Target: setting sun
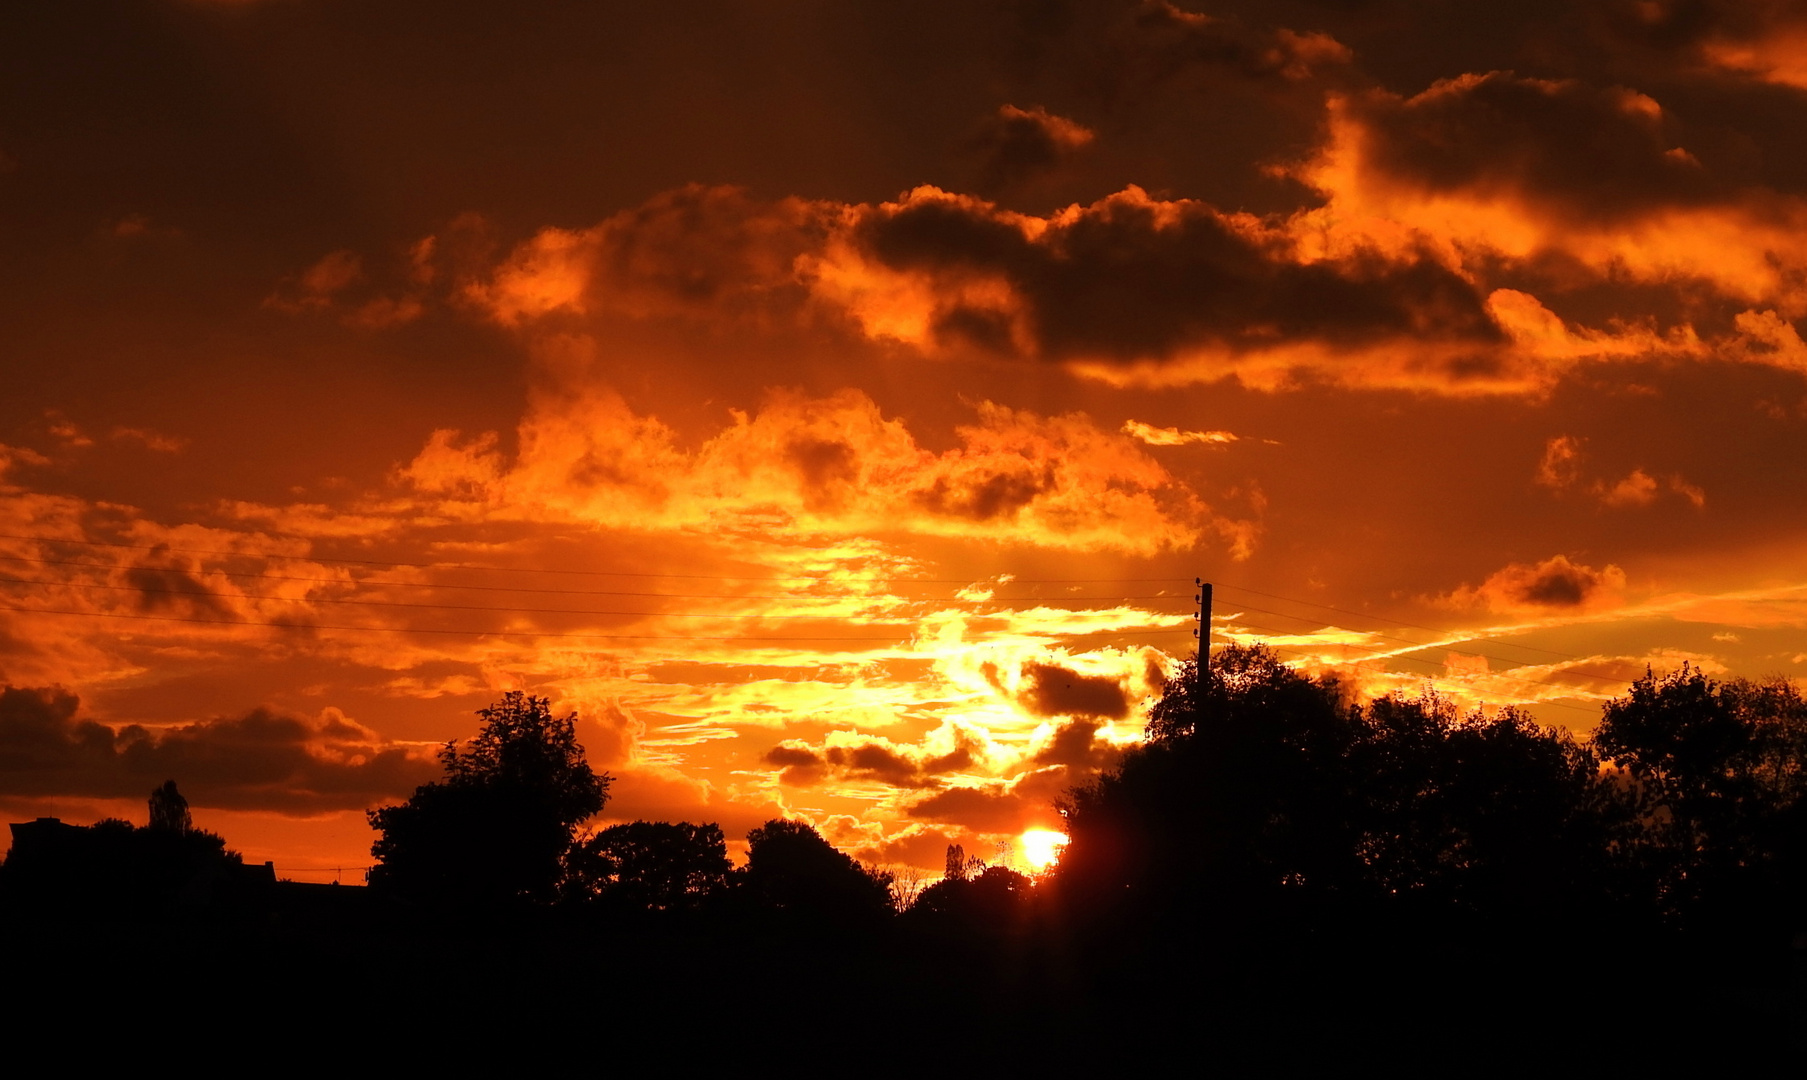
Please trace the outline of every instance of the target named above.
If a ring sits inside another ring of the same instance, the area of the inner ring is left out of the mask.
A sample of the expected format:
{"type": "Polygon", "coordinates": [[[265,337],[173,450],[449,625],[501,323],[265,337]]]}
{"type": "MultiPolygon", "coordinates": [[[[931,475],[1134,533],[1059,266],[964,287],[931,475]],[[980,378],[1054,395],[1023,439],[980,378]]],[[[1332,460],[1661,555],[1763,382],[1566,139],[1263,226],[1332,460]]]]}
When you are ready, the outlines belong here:
{"type": "Polygon", "coordinates": [[[1025,860],[1034,871],[1042,871],[1057,860],[1070,839],[1067,835],[1057,831],[1042,829],[1031,829],[1024,832],[1020,838],[1025,860]]]}

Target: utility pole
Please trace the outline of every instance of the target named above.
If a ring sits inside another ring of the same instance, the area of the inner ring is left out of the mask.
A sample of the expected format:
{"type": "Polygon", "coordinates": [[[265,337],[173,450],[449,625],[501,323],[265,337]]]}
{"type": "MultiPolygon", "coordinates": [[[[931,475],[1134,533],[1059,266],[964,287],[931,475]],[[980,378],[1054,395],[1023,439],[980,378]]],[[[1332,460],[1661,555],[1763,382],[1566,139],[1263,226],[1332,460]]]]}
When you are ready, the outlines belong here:
{"type": "Polygon", "coordinates": [[[1210,684],[1210,657],[1212,585],[1195,577],[1195,583],[1199,589],[1196,600],[1200,607],[1195,617],[1199,624],[1194,634],[1198,641],[1196,664],[1196,681],[1193,689],[1195,713],[1195,733],[1201,736],[1208,721],[1206,702],[1210,684]]]}
{"type": "Polygon", "coordinates": [[[1211,631],[1212,585],[1195,576],[1195,583],[1200,590],[1195,599],[1199,605],[1199,610],[1195,617],[1199,625],[1193,633],[1198,642],[1198,662],[1202,673],[1208,663],[1211,631]]]}

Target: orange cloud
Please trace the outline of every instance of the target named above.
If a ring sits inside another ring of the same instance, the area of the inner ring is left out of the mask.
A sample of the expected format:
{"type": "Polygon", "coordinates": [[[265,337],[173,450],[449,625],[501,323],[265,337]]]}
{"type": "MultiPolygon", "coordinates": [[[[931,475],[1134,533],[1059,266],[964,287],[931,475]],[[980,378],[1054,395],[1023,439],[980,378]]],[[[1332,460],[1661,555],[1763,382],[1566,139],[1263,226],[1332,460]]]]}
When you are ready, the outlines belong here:
{"type": "Polygon", "coordinates": [[[1240,437],[1229,431],[1185,431],[1175,428],[1158,428],[1143,422],[1131,419],[1124,424],[1122,431],[1130,436],[1150,445],[1159,446],[1177,446],[1195,442],[1213,445],[1222,445],[1237,441],[1240,437]]]}
{"type": "Polygon", "coordinates": [[[688,312],[756,311],[762,304],[799,302],[803,293],[793,268],[799,257],[819,246],[841,210],[833,205],[797,199],[758,201],[738,188],[693,184],[657,195],[644,204],[584,230],[546,229],[518,247],[484,280],[467,283],[463,297],[506,326],[554,314],[580,315],[609,310],[642,316],[688,312]]]}
{"type": "Polygon", "coordinates": [[[1552,438],[1547,443],[1535,477],[1537,484],[1559,492],[1582,491],[1594,497],[1603,505],[1616,508],[1645,506],[1654,503],[1664,489],[1682,497],[1697,509],[1704,507],[1706,496],[1705,490],[1675,473],[1660,482],[1641,467],[1636,467],[1626,476],[1615,481],[1602,478],[1588,482],[1583,479],[1584,441],[1567,435],[1552,438]]]}
{"type": "Polygon", "coordinates": [[[759,527],[767,536],[890,533],[974,538],[1054,548],[1149,553],[1194,545],[1206,507],[1130,439],[1099,428],[1083,414],[1045,417],[988,403],[978,404],[976,422],[956,428],[959,445],[940,454],[924,450],[899,420],[886,419],[868,396],[850,389],[824,399],[777,392],[754,414],[735,413],[733,422],[691,453],[678,449],[673,433],[655,418],[635,415],[614,391],[580,382],[544,388],[521,428],[517,461],[504,468],[491,435],[460,445],[453,432],[438,432],[399,475],[423,493],[441,497],[443,513],[455,518],[478,512],[529,519],[559,519],[638,529],[759,527]]]}
{"type": "Polygon", "coordinates": [[[1747,0],[1743,2],[1702,5],[1686,11],[1649,4],[1654,21],[1660,26],[1691,23],[1704,28],[1695,44],[1700,58],[1708,66],[1758,80],[1799,88],[1807,88],[1807,20],[1795,5],[1782,0],[1747,0]]]}
{"type": "Polygon", "coordinates": [[[1283,385],[1299,372],[1351,383],[1482,390],[1519,389],[1548,379],[1510,354],[1511,340],[1472,283],[1427,254],[1368,245],[1328,253],[1311,251],[1291,224],[1224,212],[1197,201],[1156,199],[1134,186],[1094,203],[1043,216],[1014,213],[977,198],[925,186],[878,205],[753,199],[737,189],[691,186],[664,194],[585,231],[545,229],[460,294],[492,319],[510,326],[612,313],[644,317],[691,313],[711,317],[847,319],[869,338],[903,343],[940,357],[976,351],[1064,363],[1104,381],[1157,384],[1237,376],[1258,386],[1283,385]]]}
{"type": "MultiPolygon", "coordinates": [[[[1328,205],[1296,216],[1295,228],[1315,234],[1328,252],[1343,244],[1378,245],[1391,251],[1430,244],[1452,268],[1479,265],[1487,256],[1523,260],[1556,251],[1576,260],[1603,279],[1615,273],[1648,282],[1695,279],[1746,305],[1772,305],[1792,316],[1807,312],[1807,297],[1799,283],[1806,267],[1793,240],[1807,220],[1807,205],[1797,198],[1720,178],[1677,143],[1676,125],[1655,99],[1628,89],[1491,72],[1449,78],[1410,98],[1380,91],[1332,97],[1327,144],[1293,174],[1327,194],[1328,205]]],[[[1558,355],[1584,348],[1630,348],[1590,332],[1577,341],[1532,313],[1520,317],[1516,337],[1552,337],[1558,355]]],[[[1644,346],[1690,347],[1692,342],[1651,340],[1643,330],[1644,346]]]]}
{"type": "MultiPolygon", "coordinates": [[[[1254,387],[1279,388],[1304,380],[1454,393],[1541,393],[1575,363],[1649,358],[1730,360],[1807,369],[1807,353],[1789,319],[1807,312],[1807,263],[1793,253],[1807,208],[1800,200],[1719,179],[1673,143],[1670,121],[1656,101],[1632,91],[1493,73],[1446,80],[1411,98],[1379,92],[1333,97],[1325,146],[1290,174],[1325,193],[1327,204],[1265,219],[1192,200],[1156,198],[1136,187],[1043,216],[1010,211],[978,197],[923,186],[881,204],[753,198],[741,189],[693,185],[663,193],[585,230],[544,229],[485,272],[456,279],[455,294],[494,321],[543,333],[604,316],[846,322],[863,335],[950,359],[979,353],[1059,363],[1110,385],[1166,387],[1233,376],[1254,387]],[[1704,341],[1687,322],[1663,328],[1637,317],[1587,327],[1562,318],[1523,286],[1489,286],[1498,263],[1525,263],[1559,252],[1600,279],[1706,283],[1744,310],[1729,333],[1704,341]]],[[[1007,107],[1000,122],[1033,128],[1048,145],[1079,146],[1079,136],[1055,116],[1007,107]]],[[[389,317],[367,304],[368,322],[389,317]]]]}
{"type": "Polygon", "coordinates": [[[286,279],[264,301],[265,306],[289,313],[323,309],[331,305],[335,297],[364,277],[362,258],[351,250],[338,250],[328,254],[294,277],[286,279]]]}
{"type": "Polygon", "coordinates": [[[1533,613],[1593,611],[1622,604],[1626,581],[1624,572],[1613,564],[1600,569],[1572,562],[1564,555],[1560,554],[1536,564],[1512,564],[1492,574],[1478,587],[1463,586],[1448,597],[1446,602],[1458,607],[1483,606],[1494,613],[1533,613]]]}

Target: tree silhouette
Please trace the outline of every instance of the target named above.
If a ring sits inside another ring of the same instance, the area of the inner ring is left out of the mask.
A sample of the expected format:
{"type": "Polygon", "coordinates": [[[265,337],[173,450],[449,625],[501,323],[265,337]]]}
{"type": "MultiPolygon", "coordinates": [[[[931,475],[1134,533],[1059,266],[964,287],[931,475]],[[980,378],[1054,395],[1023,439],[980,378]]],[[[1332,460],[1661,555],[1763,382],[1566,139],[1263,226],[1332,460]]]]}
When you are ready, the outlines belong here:
{"type": "MultiPolygon", "coordinates": [[[[46,819],[15,828],[15,846],[0,871],[0,894],[27,906],[64,913],[153,913],[179,907],[202,907],[229,903],[249,885],[239,853],[227,849],[223,837],[194,827],[178,830],[166,822],[139,828],[126,820],[108,818],[88,827],[46,819]]],[[[168,783],[153,794],[153,807],[159,795],[174,788],[168,783]]]]}
{"type": "Polygon", "coordinates": [[[187,799],[180,794],[174,780],[167,780],[163,785],[152,792],[149,799],[149,828],[165,830],[177,833],[186,833],[194,829],[187,799]]]}
{"type": "Polygon", "coordinates": [[[593,772],[575,738],[575,715],[553,716],[547,700],[509,691],[498,703],[478,711],[485,725],[463,749],[451,741],[439,752],[446,779],[419,787],[407,802],[368,811],[369,823],[382,834],[371,849],[379,864],[371,871],[371,885],[419,899],[458,903],[543,902],[553,900],[577,826],[600,811],[607,797],[609,776],[593,772]]]}
{"type": "Polygon", "coordinates": [[[1761,933],[1783,930],[1807,898],[1807,703],[1785,679],[1714,681],[1697,668],[1685,667],[1661,678],[1649,672],[1634,683],[1626,697],[1609,702],[1593,740],[1599,751],[1630,772],[1645,813],[1637,857],[1666,916],[1684,925],[1747,925],[1761,933]]]}
{"type": "Polygon", "coordinates": [[[1060,892],[1081,907],[1106,910],[1126,904],[1196,922],[1210,914],[1244,921],[1293,918],[1303,897],[1333,893],[1359,877],[1355,808],[1349,792],[1348,753],[1361,736],[1359,720],[1341,705],[1337,684],[1301,677],[1266,649],[1231,646],[1214,655],[1203,674],[1194,660],[1182,666],[1151,713],[1148,744],[1126,754],[1117,768],[1069,794],[1060,806],[1070,840],[1055,876],[1060,892]]]}
{"type": "Polygon", "coordinates": [[[912,921],[958,932],[996,932],[1009,926],[1021,917],[1033,893],[1033,882],[1025,875],[1002,866],[989,866],[968,877],[954,876],[946,877],[923,891],[909,910],[912,921]]]}
{"type": "Polygon", "coordinates": [[[609,827],[577,844],[568,860],[565,894],[572,899],[601,900],[615,906],[644,910],[695,909],[726,887],[732,869],[719,825],[638,821],[609,827]]]}
{"type": "Polygon", "coordinates": [[[1350,757],[1361,830],[1358,850],[1372,891],[1406,905],[1408,916],[1421,919],[1434,910],[1447,917],[1477,918],[1494,930],[1514,921],[1529,930],[1576,917],[1580,909],[1604,900],[1604,856],[1627,815],[1613,788],[1599,781],[1599,761],[1589,748],[1511,708],[1459,719],[1453,703],[1432,693],[1413,699],[1386,695],[1363,709],[1364,730],[1350,757]]]}
{"type": "Polygon", "coordinates": [[[748,832],[749,858],[743,883],[754,902],[769,909],[841,923],[874,920],[892,912],[889,875],[871,870],[829,844],[812,826],[802,822],[774,819],[748,832]]]}

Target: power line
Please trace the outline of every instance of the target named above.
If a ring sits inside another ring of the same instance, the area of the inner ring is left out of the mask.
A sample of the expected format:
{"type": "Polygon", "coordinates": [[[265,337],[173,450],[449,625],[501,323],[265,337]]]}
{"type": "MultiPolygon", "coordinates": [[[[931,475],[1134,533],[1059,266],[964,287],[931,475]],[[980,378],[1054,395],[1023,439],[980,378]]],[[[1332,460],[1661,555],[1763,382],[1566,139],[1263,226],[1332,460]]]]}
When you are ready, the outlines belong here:
{"type": "MultiPolygon", "coordinates": [[[[538,573],[564,575],[686,580],[775,582],[782,581],[821,582],[821,576],[745,576],[674,574],[534,567],[516,567],[463,563],[429,563],[398,560],[338,559],[307,555],[226,551],[183,547],[165,544],[138,544],[17,534],[0,534],[0,539],[40,543],[59,543],[127,550],[160,550],[227,558],[278,559],[331,565],[401,567],[416,569],[459,570],[504,573],[538,573]]],[[[1100,583],[1185,584],[1188,579],[1176,577],[1137,578],[1045,578],[1031,579],[1012,577],[1010,583],[1037,584],[1096,584],[1100,583]]],[[[885,577],[870,579],[911,583],[972,585],[978,584],[966,578],[945,579],[885,577]]],[[[313,542],[320,538],[299,538],[313,542]]]]}
{"type": "MultiPolygon", "coordinates": [[[[892,600],[909,603],[937,603],[956,605],[1055,603],[1122,600],[1183,600],[1183,595],[1171,594],[1038,597],[995,597],[987,599],[900,596],[869,593],[807,594],[680,593],[457,584],[426,582],[387,581],[273,574],[256,571],[234,571],[211,568],[198,573],[217,574],[227,578],[322,584],[351,587],[490,592],[540,595],[729,600],[784,600],[799,601],[860,600],[892,600]]],[[[181,568],[131,566],[126,564],[43,559],[16,555],[0,555],[1,560],[49,566],[62,566],[104,570],[188,571],[181,568]]],[[[39,584],[78,585],[71,581],[32,581],[39,584]]]]}
{"type": "MultiPolygon", "coordinates": [[[[1367,630],[1337,627],[1383,640],[1398,642],[1415,650],[1452,648],[1450,643],[1420,643],[1409,639],[1367,630]]],[[[1565,668],[1567,672],[1620,686],[1634,680],[1635,676],[1629,677],[1603,675],[1577,668],[1565,668]]],[[[1314,621],[1306,617],[1243,604],[1237,606],[1243,610],[1260,612],[1283,618],[1293,618],[1302,621],[1314,621]]],[[[1516,666],[1527,662],[1520,660],[1501,656],[1474,649],[1466,649],[1461,651],[1516,666]]],[[[1492,640],[1483,638],[1459,637],[1451,633],[1458,643],[1477,640],[1492,640]]],[[[1290,633],[1279,628],[1261,627],[1279,633],[1290,633]]]]}
{"type": "MultiPolygon", "coordinates": [[[[0,610],[22,613],[206,625],[251,626],[293,631],[329,630],[397,634],[425,634],[476,637],[515,637],[537,639],[714,641],[851,641],[898,642],[901,635],[865,636],[831,635],[776,636],[764,635],[737,635],[725,636],[577,633],[567,632],[357,626],[313,623],[300,623],[254,620],[217,619],[110,612],[80,611],[0,605],[0,610]]],[[[1086,630],[1056,631],[1053,636],[1082,637],[1185,633],[1189,630],[1138,629],[1132,630],[1086,630]]]]}
{"type": "MultiPolygon", "coordinates": [[[[1550,707],[1566,709],[1595,716],[1596,710],[1552,699],[1531,699],[1530,704],[1540,707],[1550,707]]],[[[1448,689],[1448,681],[1440,684],[1438,680],[1428,675],[1414,675],[1408,672],[1389,671],[1386,673],[1404,678],[1420,679],[1435,689],[1448,689]]],[[[1313,656],[1306,650],[1293,646],[1270,646],[1277,653],[1289,653],[1299,658],[1323,661],[1321,657],[1313,656]]],[[[1538,686],[1546,684],[1529,683],[1522,680],[1507,680],[1519,682],[1521,685],[1538,686]]],[[[1465,689],[1466,693],[1474,693],[1473,689],[1465,689]]]]}
{"type": "MultiPolygon", "coordinates": [[[[1526,707],[1549,708],[1558,708],[1594,717],[1598,717],[1598,710],[1571,704],[1560,700],[1548,699],[1533,699],[1526,703],[1526,707]]],[[[1420,679],[1434,690],[1447,693],[1451,687],[1446,683],[1441,683],[1428,676],[1414,676],[1410,673],[1393,671],[1388,673],[1404,678],[1415,678],[1420,679]]],[[[1283,647],[1276,648],[1276,652],[1290,652],[1297,656],[1304,656],[1297,650],[1283,647]]],[[[1475,693],[1471,689],[1467,693],[1475,693]]]]}
{"type": "MultiPolygon", "coordinates": [[[[1402,655],[1398,653],[1344,642],[1324,643],[1329,647],[1337,647],[1384,655],[1390,659],[1396,658],[1402,662],[1432,665],[1435,661],[1402,655]]],[[[1559,683],[1522,679],[1499,673],[1487,672],[1484,677],[1524,687],[1543,690],[1559,690],[1566,689],[1559,683]]],[[[1308,649],[1298,645],[1282,646],[1269,645],[1267,647],[1326,662],[1333,663],[1311,653],[1308,649]]],[[[1537,704],[1573,709],[1592,713],[1587,709],[1551,700],[1537,700],[1537,704]]],[[[1255,623],[1247,623],[1251,627],[1283,634],[1284,630],[1255,623]]],[[[1573,697],[1592,693],[1583,689],[1579,694],[1565,695],[1573,697]]],[[[1425,681],[1435,684],[1435,680],[1425,676],[1425,681]]],[[[1392,672],[1404,676],[1410,676],[1405,672],[1392,672]]]]}
{"type": "Polygon", "coordinates": [[[834,620],[850,622],[888,620],[892,622],[921,621],[908,616],[867,616],[859,614],[757,614],[552,608],[500,607],[486,605],[433,603],[324,597],[287,597],[256,594],[225,595],[202,589],[179,589],[15,578],[0,575],[0,583],[161,595],[202,597],[214,600],[229,599],[263,600],[299,604],[328,604],[425,610],[474,611],[501,614],[628,616],[765,620],[834,620]]]}
{"type": "MultiPolygon", "coordinates": [[[[564,596],[614,596],[647,599],[829,603],[857,602],[872,606],[935,604],[979,609],[1031,605],[1053,608],[1085,603],[1178,602],[1187,598],[1179,593],[1149,595],[962,598],[860,594],[796,595],[657,592],[421,582],[389,582],[216,569],[203,571],[229,577],[328,585],[355,588],[461,591],[564,596]]],[[[286,560],[328,565],[669,580],[825,584],[825,577],[762,577],[514,567],[466,563],[429,563],[400,560],[342,559],[0,533],[0,539],[132,551],[159,550],[234,559],[286,560]]],[[[896,636],[810,635],[667,635],[355,626],[172,616],[1,606],[15,612],[183,623],[362,632],[595,640],[800,641],[896,641],[896,636]]],[[[612,616],[651,618],[842,621],[858,624],[906,626],[921,616],[795,613],[785,614],[518,607],[336,597],[288,597],[247,593],[238,598],[286,603],[524,615],[612,616]]],[[[1430,644],[1373,630],[1351,631],[1407,647],[1389,650],[1338,642],[1343,647],[1399,659],[1403,663],[1435,663],[1403,654],[1478,640],[1569,660],[1584,659],[1571,654],[1379,616],[1241,586],[1219,584],[1223,588],[1293,604],[1430,632],[1454,640],[1430,644]]],[[[1002,586],[1012,585],[1185,584],[1183,578],[1014,578],[987,584],[966,579],[896,578],[853,579],[855,584],[1002,586]]],[[[0,583],[226,599],[232,596],[204,590],[0,577],[0,583]]],[[[112,571],[164,569],[0,554],[0,559],[50,566],[68,566],[112,571]]],[[[1082,637],[1173,633],[1155,629],[1096,631],[1072,628],[1057,636],[1082,637]]],[[[1565,673],[1619,685],[1628,679],[1575,667],[1565,673]]],[[[1246,609],[1281,618],[1311,621],[1309,617],[1242,604],[1246,609]]],[[[1470,648],[1472,654],[1515,666],[1525,662],[1470,648]]],[[[1527,686],[1556,687],[1495,673],[1491,677],[1527,686]]],[[[1285,634],[1281,628],[1249,623],[1254,628],[1285,634]]],[[[1071,611],[1076,615],[1094,612],[1093,608],[1071,611]]]]}
{"type": "MultiPolygon", "coordinates": [[[[1453,636],[1457,631],[1418,624],[1370,613],[1357,612],[1347,609],[1234,585],[1221,585],[1221,587],[1300,605],[1339,613],[1415,629],[1419,629],[1447,636],[1453,636]]],[[[1490,640],[1504,647],[1525,650],[1568,659],[1583,659],[1577,655],[1515,642],[1511,642],[1477,633],[1461,640],[1490,640]]]]}

